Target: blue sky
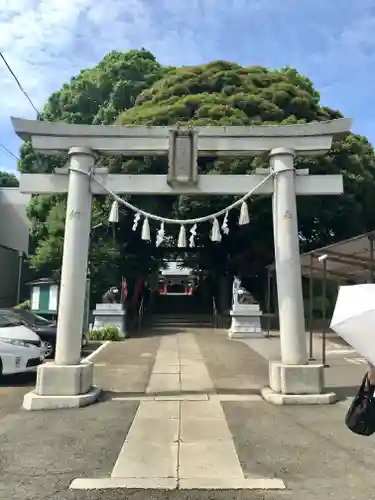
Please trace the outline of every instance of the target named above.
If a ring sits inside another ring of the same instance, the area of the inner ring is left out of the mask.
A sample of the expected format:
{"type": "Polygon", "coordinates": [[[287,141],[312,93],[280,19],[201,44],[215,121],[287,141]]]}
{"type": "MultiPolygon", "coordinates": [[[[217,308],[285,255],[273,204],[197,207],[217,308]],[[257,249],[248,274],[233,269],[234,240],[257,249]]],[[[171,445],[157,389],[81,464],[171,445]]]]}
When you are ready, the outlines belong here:
{"type": "MultiPolygon", "coordinates": [[[[58,89],[81,69],[94,65],[110,50],[125,50],[144,47],[153,52],[161,63],[176,65],[198,64],[219,59],[234,61],[244,65],[262,65],[273,68],[290,65],[310,78],[321,95],[321,103],[338,109],[345,115],[354,119],[353,130],[368,137],[375,144],[375,0],[103,0],[0,0],[0,48],[35,104],[40,109],[51,92],[58,89]]],[[[36,115],[0,60],[0,142],[17,155],[20,144],[12,129],[9,116],[32,118],[36,115]]],[[[14,171],[16,161],[0,148],[0,170],[14,171]]]]}

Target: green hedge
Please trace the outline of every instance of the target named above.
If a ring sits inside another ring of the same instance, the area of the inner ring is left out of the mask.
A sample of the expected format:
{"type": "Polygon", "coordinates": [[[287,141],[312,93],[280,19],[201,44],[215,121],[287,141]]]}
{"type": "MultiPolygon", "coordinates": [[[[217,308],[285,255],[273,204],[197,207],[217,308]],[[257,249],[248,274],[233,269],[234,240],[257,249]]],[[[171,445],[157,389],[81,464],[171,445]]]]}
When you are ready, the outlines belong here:
{"type": "Polygon", "coordinates": [[[32,309],[31,308],[30,300],[27,300],[15,306],[15,308],[23,309],[28,310],[32,309]]]}
{"type": "Polygon", "coordinates": [[[95,329],[90,332],[88,336],[89,340],[96,341],[119,341],[120,339],[119,330],[117,327],[113,326],[107,326],[101,328],[95,329]]]}

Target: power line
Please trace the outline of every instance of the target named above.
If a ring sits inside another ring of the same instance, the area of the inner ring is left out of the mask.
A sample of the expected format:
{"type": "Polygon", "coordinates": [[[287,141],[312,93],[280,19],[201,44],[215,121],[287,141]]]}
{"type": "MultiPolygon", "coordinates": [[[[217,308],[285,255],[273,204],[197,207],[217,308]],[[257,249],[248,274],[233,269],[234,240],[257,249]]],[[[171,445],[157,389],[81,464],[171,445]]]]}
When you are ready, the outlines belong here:
{"type": "Polygon", "coordinates": [[[0,142],[0,147],[7,153],[16,160],[19,161],[20,161],[20,158],[10,151],[6,146],[1,143],[0,142]]]}
{"type": "Polygon", "coordinates": [[[19,80],[12,69],[11,68],[4,55],[0,51],[0,56],[3,61],[5,64],[8,70],[16,82],[21,91],[25,96],[31,105],[38,115],[40,114],[39,110],[35,106],[27,92],[24,89],[21,84],[19,80]]]}

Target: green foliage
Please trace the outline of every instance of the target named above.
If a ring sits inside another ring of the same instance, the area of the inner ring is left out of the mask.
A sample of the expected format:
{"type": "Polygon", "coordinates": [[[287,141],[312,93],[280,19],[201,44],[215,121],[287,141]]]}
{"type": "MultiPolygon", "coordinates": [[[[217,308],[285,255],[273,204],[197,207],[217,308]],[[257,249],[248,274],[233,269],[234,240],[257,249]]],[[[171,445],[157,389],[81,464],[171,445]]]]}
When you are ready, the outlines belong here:
{"type": "Polygon", "coordinates": [[[113,326],[107,326],[105,327],[99,328],[91,331],[88,336],[89,340],[94,341],[118,341],[120,340],[119,331],[117,327],[113,326]]]}
{"type": "Polygon", "coordinates": [[[16,176],[13,174],[6,172],[0,171],[0,188],[3,187],[17,187],[19,186],[19,182],[16,176]]]}
{"type": "Polygon", "coordinates": [[[31,308],[30,300],[27,300],[15,306],[15,308],[21,309],[30,310],[31,308]]]}
{"type": "MultiPolygon", "coordinates": [[[[229,125],[292,124],[328,120],[341,117],[341,112],[320,106],[320,97],[310,80],[289,67],[274,71],[261,67],[242,67],[237,64],[221,61],[194,67],[177,68],[138,96],[135,106],[123,112],[116,122],[120,124],[167,125],[187,123],[194,125],[229,125]]],[[[309,168],[312,173],[343,173],[345,190],[343,196],[301,197],[298,201],[301,247],[302,251],[321,246],[355,235],[375,227],[375,214],[371,207],[375,191],[375,163],[373,150],[367,139],[358,135],[351,134],[335,142],[330,152],[322,157],[301,157],[296,160],[297,167],[309,168]]],[[[201,232],[200,242],[204,245],[203,264],[212,268],[217,273],[232,271],[248,274],[258,274],[273,258],[273,246],[271,204],[268,198],[255,197],[250,203],[251,225],[237,229],[235,222],[239,213],[232,213],[230,218],[231,234],[221,242],[220,248],[211,249],[207,236],[209,225],[201,232]]],[[[225,173],[238,174],[251,173],[256,167],[268,167],[267,154],[253,159],[223,158],[199,158],[199,173],[225,173]]],[[[230,197],[202,198],[181,196],[173,207],[173,213],[180,218],[190,218],[207,214],[223,208],[234,200],[230,197]]],[[[158,159],[150,164],[150,171],[156,171],[158,159]]]]}
{"type": "Polygon", "coordinates": [[[314,90],[310,81],[289,67],[278,71],[271,71],[261,67],[243,68],[236,64],[220,61],[207,64],[195,67],[184,67],[171,70],[167,76],[159,81],[151,88],[139,95],[135,106],[121,114],[117,122],[124,124],[140,123],[150,125],[168,125],[176,123],[187,122],[202,125],[209,124],[238,125],[255,125],[265,123],[295,123],[321,119],[330,119],[332,112],[319,107],[319,94],[314,90]]]}
{"type": "MultiPolygon", "coordinates": [[[[256,125],[292,124],[328,120],[341,117],[340,112],[320,105],[320,97],[310,80],[289,67],[273,70],[262,67],[244,67],[227,61],[216,61],[200,66],[176,68],[163,68],[147,50],[123,52],[111,52],[94,68],[84,70],[50,97],[40,118],[71,123],[95,123],[131,125],[256,125]]],[[[301,197],[298,202],[301,251],[309,250],[375,228],[375,215],[372,202],[375,196],[375,163],[373,150],[367,139],[358,135],[350,134],[334,143],[330,152],[322,157],[296,158],[297,167],[308,168],[314,173],[343,173],[345,192],[343,196],[301,197]]],[[[202,249],[195,262],[217,274],[229,272],[257,275],[273,260],[273,237],[270,198],[255,197],[250,203],[251,224],[243,227],[237,227],[238,213],[233,210],[229,219],[230,233],[219,245],[209,242],[210,225],[201,225],[197,243],[202,249]]],[[[122,275],[132,276],[145,275],[159,267],[162,261],[162,250],[141,241],[139,232],[131,231],[133,214],[123,210],[115,239],[110,230],[105,228],[93,238],[91,257],[94,290],[101,293],[122,275]]],[[[35,196],[29,208],[35,251],[31,260],[33,267],[49,275],[59,271],[64,233],[65,199],[61,196],[35,196]]],[[[188,218],[209,214],[224,207],[233,201],[232,197],[129,197],[130,201],[144,210],[171,217],[188,218]]],[[[199,173],[248,174],[258,167],[268,167],[267,154],[254,158],[199,158],[199,173]]],[[[167,158],[128,158],[116,157],[103,160],[111,172],[155,174],[166,173],[167,158]]],[[[29,142],[22,146],[20,170],[24,172],[52,171],[54,167],[63,165],[66,158],[36,158],[29,142]]],[[[93,224],[107,220],[111,201],[98,196],[94,201],[93,224]]],[[[167,227],[169,234],[175,235],[176,228],[167,227]]],[[[159,226],[150,225],[154,235],[159,226]]]]}
{"type": "MultiPolygon", "coordinates": [[[[150,52],[143,49],[124,52],[111,52],[95,67],[83,70],[60,90],[52,94],[43,109],[40,119],[52,121],[62,121],[70,123],[111,124],[120,112],[134,105],[138,95],[167,73],[170,69],[161,66],[150,52]]],[[[27,212],[31,222],[32,247],[36,248],[29,260],[33,269],[47,275],[58,276],[60,272],[64,235],[66,196],[43,196],[39,195],[33,197],[27,212]]],[[[121,276],[140,268],[144,271],[158,265],[153,257],[138,259],[138,252],[123,254],[124,242],[114,239],[111,229],[107,226],[92,233],[91,262],[92,291],[95,300],[109,287],[118,282],[121,276]]],[[[25,142],[21,148],[21,159],[19,170],[27,173],[52,172],[54,168],[64,166],[66,158],[35,155],[30,142],[25,142]]],[[[101,197],[94,199],[92,226],[107,221],[111,201],[101,197]]],[[[106,164],[112,172],[119,171],[119,161],[110,158],[106,164]]]]}

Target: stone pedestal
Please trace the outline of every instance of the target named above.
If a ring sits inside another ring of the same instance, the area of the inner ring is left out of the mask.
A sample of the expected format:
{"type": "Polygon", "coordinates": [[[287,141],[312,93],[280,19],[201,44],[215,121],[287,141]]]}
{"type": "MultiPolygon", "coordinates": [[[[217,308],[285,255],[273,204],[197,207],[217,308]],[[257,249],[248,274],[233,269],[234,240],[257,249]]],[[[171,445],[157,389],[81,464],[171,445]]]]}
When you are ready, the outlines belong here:
{"type": "Polygon", "coordinates": [[[264,399],[269,402],[276,405],[314,405],[331,404],[337,402],[337,397],[335,393],[331,392],[324,392],[324,366],[319,364],[293,365],[286,365],[279,362],[273,362],[271,361],[269,365],[269,387],[264,388],[261,392],[264,399]]]}
{"type": "Polygon", "coordinates": [[[125,319],[126,311],[123,309],[122,304],[104,304],[96,304],[96,308],[93,312],[94,322],[93,328],[96,329],[109,326],[117,327],[119,331],[119,335],[122,339],[126,337],[125,326],[125,319]]]}
{"type": "Polygon", "coordinates": [[[58,409],[67,408],[75,408],[88,405],[94,402],[98,397],[101,390],[93,385],[93,364],[89,362],[85,361],[77,365],[58,365],[53,362],[42,364],[38,368],[36,389],[24,395],[23,408],[27,410],[58,409]]]}
{"type": "Polygon", "coordinates": [[[264,337],[261,326],[261,320],[262,312],[258,304],[234,304],[230,313],[232,321],[228,334],[229,338],[233,339],[254,338],[264,337]]]}

